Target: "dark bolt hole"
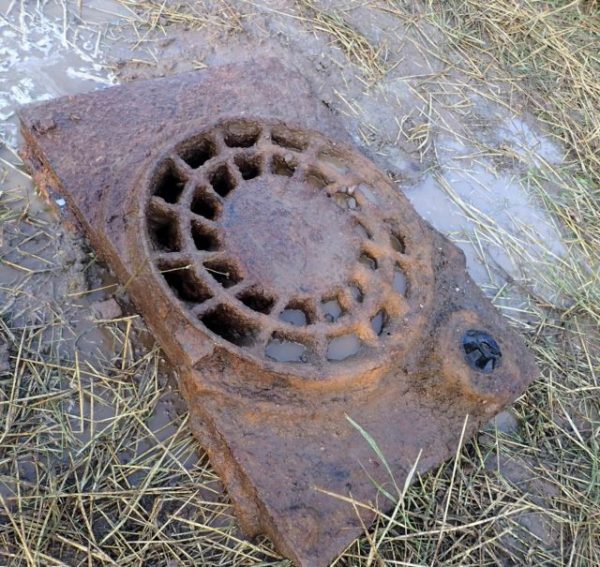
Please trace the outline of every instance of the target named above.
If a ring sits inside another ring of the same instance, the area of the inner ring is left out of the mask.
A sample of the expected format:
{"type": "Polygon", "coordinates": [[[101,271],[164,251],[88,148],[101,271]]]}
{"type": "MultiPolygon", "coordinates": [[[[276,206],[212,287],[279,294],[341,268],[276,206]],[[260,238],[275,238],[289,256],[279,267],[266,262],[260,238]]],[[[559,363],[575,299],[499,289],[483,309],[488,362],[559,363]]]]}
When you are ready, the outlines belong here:
{"type": "Polygon", "coordinates": [[[484,331],[474,330],[469,330],[463,335],[462,344],[469,365],[474,369],[487,374],[491,373],[495,368],[499,367],[502,355],[500,348],[494,338],[484,331]]]}

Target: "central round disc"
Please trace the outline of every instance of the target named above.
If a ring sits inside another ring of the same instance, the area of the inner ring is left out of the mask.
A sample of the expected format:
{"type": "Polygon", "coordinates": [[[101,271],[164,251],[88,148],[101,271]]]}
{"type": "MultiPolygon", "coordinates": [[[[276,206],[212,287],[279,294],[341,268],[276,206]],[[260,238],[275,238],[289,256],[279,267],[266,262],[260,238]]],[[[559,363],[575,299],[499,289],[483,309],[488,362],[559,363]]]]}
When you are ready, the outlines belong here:
{"type": "Polygon", "coordinates": [[[351,218],[327,196],[325,192],[306,183],[279,176],[266,175],[243,183],[226,201],[222,219],[225,237],[225,247],[236,256],[251,279],[281,292],[314,294],[323,293],[338,285],[343,285],[347,280],[350,267],[357,259],[351,218]]]}

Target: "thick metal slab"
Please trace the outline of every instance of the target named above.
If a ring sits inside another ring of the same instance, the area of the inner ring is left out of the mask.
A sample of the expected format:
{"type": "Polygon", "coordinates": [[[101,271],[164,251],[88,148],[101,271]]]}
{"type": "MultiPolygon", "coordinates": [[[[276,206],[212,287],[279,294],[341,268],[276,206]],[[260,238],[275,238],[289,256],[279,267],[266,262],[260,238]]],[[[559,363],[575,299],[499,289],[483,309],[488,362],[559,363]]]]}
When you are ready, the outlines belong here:
{"type": "Polygon", "coordinates": [[[532,356],[467,275],[463,253],[421,219],[388,178],[354,148],[333,115],[314,96],[303,79],[273,59],[123,86],[24,108],[20,113],[26,158],[38,182],[63,194],[98,253],[116,273],[179,373],[181,390],[189,406],[193,431],[206,448],[232,499],[242,526],[249,536],[265,532],[282,553],[301,566],[327,565],[373,519],[373,512],[350,505],[347,496],[386,510],[391,504],[376,487],[402,486],[412,466],[422,473],[455,453],[466,423],[465,438],[518,396],[537,373],[532,356]],[[376,440],[393,475],[392,479],[355,423],[376,440]]]}

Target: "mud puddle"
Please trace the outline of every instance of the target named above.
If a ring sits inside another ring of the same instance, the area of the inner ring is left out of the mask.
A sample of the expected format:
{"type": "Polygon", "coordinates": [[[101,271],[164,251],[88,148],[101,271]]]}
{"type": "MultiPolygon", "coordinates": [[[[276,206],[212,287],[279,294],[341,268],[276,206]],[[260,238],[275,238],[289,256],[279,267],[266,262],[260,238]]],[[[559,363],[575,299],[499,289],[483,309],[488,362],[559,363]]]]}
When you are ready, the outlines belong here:
{"type": "MultiPolygon", "coordinates": [[[[58,441],[66,450],[55,450],[52,467],[60,467],[80,454],[95,450],[126,426],[121,421],[135,418],[138,434],[124,437],[117,445],[122,477],[127,486],[134,488],[146,479],[152,457],[165,452],[165,443],[188,436],[179,416],[185,413],[169,372],[141,367],[140,360],[158,358],[153,340],[126,302],[119,304],[124,295],[112,276],[96,262],[93,253],[73,228],[76,222],[65,210],[65,200],[54,194],[48,201],[38,195],[17,154],[19,138],[15,111],[20,105],[110,86],[118,81],[107,62],[128,52],[132,37],[123,37],[120,26],[132,15],[118,3],[106,0],[83,3],[82,11],[54,3],[27,5],[0,1],[0,315],[4,321],[0,333],[8,334],[11,381],[16,380],[15,360],[46,377],[43,389],[57,398],[56,417],[47,417],[50,429],[49,446],[58,441]],[[150,390],[142,410],[131,401],[144,389],[150,390]],[[150,371],[156,384],[143,385],[150,371]],[[19,352],[18,336],[25,337],[19,352]],[[122,380],[132,380],[131,385],[121,385],[122,380]]],[[[18,457],[17,469],[0,470],[0,493],[8,504],[16,502],[18,482],[35,486],[36,468],[43,457],[35,451],[29,456],[18,457]]],[[[192,441],[170,447],[172,459],[187,469],[193,468],[199,459],[192,441]]],[[[15,400],[24,407],[31,406],[27,392],[15,400]]]]}

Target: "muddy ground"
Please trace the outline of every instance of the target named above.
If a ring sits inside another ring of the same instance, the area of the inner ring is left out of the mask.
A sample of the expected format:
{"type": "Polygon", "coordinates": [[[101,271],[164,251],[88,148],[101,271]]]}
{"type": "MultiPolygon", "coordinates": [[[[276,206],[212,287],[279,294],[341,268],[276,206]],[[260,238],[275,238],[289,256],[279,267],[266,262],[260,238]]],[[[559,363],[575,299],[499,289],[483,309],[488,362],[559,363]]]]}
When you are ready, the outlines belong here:
{"type": "MultiPolygon", "coordinates": [[[[0,0],[0,415],[0,557],[3,564],[78,564],[162,565],[279,563],[268,542],[244,542],[216,477],[186,427],[186,415],[169,370],[126,296],[77,233],[61,198],[46,199],[37,193],[18,158],[19,136],[14,111],[19,105],[134,80],[200,69],[228,62],[275,56],[306,77],[324,104],[338,116],[358,147],[394,178],[421,215],[465,250],[470,275],[519,330],[529,337],[551,310],[566,304],[552,267],[570,254],[569,243],[542,201],[558,189],[546,181],[540,191],[541,169],[562,166],[567,150],[528,109],[527,101],[483,59],[471,61],[466,54],[449,50],[446,38],[417,2],[396,10],[391,3],[209,2],[187,10],[174,3],[92,1],[23,3],[0,0]]],[[[552,477],[554,453],[545,454],[525,420],[539,392],[500,415],[461,456],[458,476],[443,467],[413,488],[403,517],[379,539],[388,519],[338,561],[346,566],[386,560],[393,564],[562,564],[573,541],[554,505],[563,492],[552,477]],[[465,493],[449,507],[444,505],[455,481],[465,493]]],[[[586,423],[576,431],[586,437],[586,423]]]]}

